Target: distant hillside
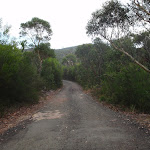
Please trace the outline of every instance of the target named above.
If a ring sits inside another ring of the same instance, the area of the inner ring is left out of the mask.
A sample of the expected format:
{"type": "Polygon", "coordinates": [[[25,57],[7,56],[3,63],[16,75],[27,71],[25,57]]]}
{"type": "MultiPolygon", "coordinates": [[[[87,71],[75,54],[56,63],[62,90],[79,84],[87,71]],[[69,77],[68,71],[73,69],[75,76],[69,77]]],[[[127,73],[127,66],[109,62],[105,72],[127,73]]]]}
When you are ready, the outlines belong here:
{"type": "Polygon", "coordinates": [[[24,52],[31,52],[35,49],[32,48],[28,48],[30,49],[24,49],[24,52]]]}
{"type": "Polygon", "coordinates": [[[72,46],[74,47],[69,47],[61,49],[59,49],[55,50],[56,57],[59,61],[60,63],[64,57],[69,54],[74,54],[77,48],[77,46],[72,46]]]}

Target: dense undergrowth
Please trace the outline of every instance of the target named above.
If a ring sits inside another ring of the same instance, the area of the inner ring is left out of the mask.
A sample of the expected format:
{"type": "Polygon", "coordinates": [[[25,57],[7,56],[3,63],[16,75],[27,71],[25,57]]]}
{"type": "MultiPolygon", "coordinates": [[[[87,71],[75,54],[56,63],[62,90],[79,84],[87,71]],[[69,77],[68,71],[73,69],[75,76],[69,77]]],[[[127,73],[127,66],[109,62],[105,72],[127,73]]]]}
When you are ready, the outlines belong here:
{"type": "Polygon", "coordinates": [[[10,108],[20,107],[24,105],[28,105],[30,104],[37,103],[41,94],[41,90],[49,90],[54,89],[54,90],[62,86],[62,70],[60,65],[55,56],[54,50],[51,49],[49,43],[41,43],[37,46],[33,46],[32,51],[27,52],[29,51],[24,50],[24,46],[23,44],[23,48],[17,48],[19,44],[18,43],[17,41],[10,42],[7,32],[5,31],[0,30],[0,117],[7,113],[7,110],[10,108]]]}
{"type": "MultiPolygon", "coordinates": [[[[98,96],[100,101],[105,101],[112,104],[116,105],[120,105],[121,107],[128,108],[132,110],[148,113],[150,113],[150,74],[142,69],[130,60],[128,57],[112,48],[111,46],[104,43],[97,39],[94,44],[85,44],[77,48],[76,55],[78,62],[72,66],[70,65],[64,67],[64,79],[67,79],[78,82],[80,84],[86,89],[91,89],[95,91],[96,96],[98,96]]],[[[146,50],[142,48],[141,49],[134,47],[134,43],[129,39],[124,39],[124,46],[128,47],[128,51],[132,52],[135,56],[140,58],[140,61],[143,61],[147,65],[149,64],[148,60],[149,60],[146,50]],[[137,53],[142,50],[142,58],[137,53]]]]}
{"type": "Polygon", "coordinates": [[[61,68],[58,62],[55,58],[50,57],[44,60],[43,61],[43,65],[41,73],[38,72],[39,62],[37,55],[33,52],[23,52],[17,48],[11,45],[1,45],[0,43],[0,112],[2,116],[6,112],[7,108],[18,105],[24,105],[27,103],[34,103],[38,102],[38,98],[42,89],[48,90],[52,89],[56,89],[60,87],[61,87],[62,83],[61,76],[61,68]]]}
{"type": "Polygon", "coordinates": [[[63,59],[66,60],[67,58],[69,63],[63,63],[64,67],[64,78],[76,81],[82,85],[86,89],[91,89],[95,90],[96,94],[101,101],[105,101],[110,103],[141,112],[150,113],[150,20],[149,22],[150,15],[148,12],[150,3],[146,0],[136,1],[131,0],[128,4],[124,4],[117,0],[110,0],[103,4],[101,8],[92,13],[91,17],[87,24],[86,29],[87,35],[92,36],[93,40],[93,44],[85,44],[78,47],[75,53],[75,56],[77,60],[76,63],[72,63],[69,56],[63,59]]]}

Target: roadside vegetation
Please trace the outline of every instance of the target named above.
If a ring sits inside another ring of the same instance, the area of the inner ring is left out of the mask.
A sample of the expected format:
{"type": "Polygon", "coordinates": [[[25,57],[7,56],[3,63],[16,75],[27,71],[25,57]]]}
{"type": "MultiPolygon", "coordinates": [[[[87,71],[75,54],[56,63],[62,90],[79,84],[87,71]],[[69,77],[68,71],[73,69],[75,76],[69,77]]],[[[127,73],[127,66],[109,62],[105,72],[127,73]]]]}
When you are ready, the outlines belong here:
{"type": "Polygon", "coordinates": [[[74,47],[69,47],[60,49],[56,49],[55,52],[57,60],[61,63],[63,58],[67,55],[70,54],[75,54],[75,53],[77,46],[72,46],[74,47]]]}
{"type": "Polygon", "coordinates": [[[112,104],[117,105],[119,104],[123,108],[128,108],[133,111],[138,111],[146,113],[150,113],[150,27],[150,17],[149,10],[150,4],[148,0],[133,0],[127,5],[122,4],[116,0],[112,0],[105,3],[101,9],[93,13],[91,19],[87,25],[87,34],[95,37],[92,44],[85,44],[77,47],[74,57],[69,55],[64,58],[62,62],[63,66],[63,78],[70,80],[75,81],[81,84],[84,88],[93,90],[95,94],[99,97],[100,101],[105,101],[112,104]],[[76,61],[73,59],[76,58],[76,61]]]}
{"type": "Polygon", "coordinates": [[[130,0],[129,4],[125,5],[116,0],[111,0],[103,4],[102,8],[92,13],[91,18],[87,24],[87,35],[92,36],[94,41],[90,44],[84,44],[77,47],[73,47],[62,50],[56,50],[51,49],[49,41],[52,35],[52,30],[49,22],[36,17],[20,25],[20,33],[21,39],[10,38],[9,32],[11,28],[10,26],[3,26],[1,19],[0,21],[0,116],[2,116],[6,113],[8,108],[23,105],[37,103],[42,90],[47,90],[56,89],[62,86],[62,78],[68,80],[76,81],[86,89],[92,89],[100,101],[104,101],[127,108],[141,112],[150,113],[150,15],[149,11],[150,5],[149,0],[130,0]],[[26,51],[29,47],[33,51],[26,51]],[[55,51],[57,54],[57,60],[56,58],[55,51]],[[59,64],[60,60],[62,65],[59,64]]]}
{"type": "Polygon", "coordinates": [[[56,89],[62,86],[62,70],[60,65],[55,56],[54,50],[50,48],[50,44],[47,42],[50,40],[52,32],[50,25],[47,21],[37,18],[32,18],[32,20],[21,24],[21,30],[20,34],[22,37],[22,42],[19,38],[15,40],[10,38],[9,34],[10,26],[3,26],[1,20],[0,29],[0,117],[7,113],[7,109],[12,107],[21,106],[29,104],[37,103],[42,90],[56,89]],[[26,48],[32,48],[32,51],[28,52],[27,53],[26,48]]]}

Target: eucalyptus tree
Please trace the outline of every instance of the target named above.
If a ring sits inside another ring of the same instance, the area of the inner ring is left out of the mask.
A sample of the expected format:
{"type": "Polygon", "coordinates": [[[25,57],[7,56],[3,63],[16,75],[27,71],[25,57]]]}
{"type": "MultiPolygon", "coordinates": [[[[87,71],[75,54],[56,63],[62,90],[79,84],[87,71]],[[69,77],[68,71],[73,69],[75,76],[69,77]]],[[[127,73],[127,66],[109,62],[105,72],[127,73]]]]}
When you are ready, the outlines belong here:
{"type": "Polygon", "coordinates": [[[62,63],[64,66],[74,66],[76,62],[76,56],[73,54],[68,54],[67,56],[63,58],[62,63]]]}
{"type": "Polygon", "coordinates": [[[30,43],[32,43],[36,49],[36,51],[38,55],[40,63],[40,66],[39,71],[41,72],[42,65],[42,61],[40,53],[40,49],[39,47],[41,43],[48,43],[48,42],[51,38],[52,34],[52,30],[49,22],[46,21],[42,19],[35,17],[30,20],[32,21],[28,21],[25,23],[21,23],[20,28],[21,29],[20,34],[21,37],[25,37],[30,40],[30,43]]]}
{"type": "Polygon", "coordinates": [[[22,51],[23,52],[25,48],[26,46],[27,48],[27,40],[23,40],[18,43],[21,45],[22,51]]]}
{"type": "Polygon", "coordinates": [[[9,38],[9,34],[11,27],[12,26],[6,25],[3,26],[2,24],[2,20],[0,17],[0,44],[4,45],[7,44],[8,44],[9,38]]]}
{"type": "Polygon", "coordinates": [[[78,82],[82,83],[83,86],[92,87],[96,85],[96,86],[100,86],[101,80],[101,76],[102,78],[105,69],[105,65],[106,61],[105,59],[108,52],[110,48],[107,44],[104,43],[98,38],[94,40],[94,44],[85,44],[78,46],[76,51],[75,53],[80,63],[79,64],[77,71],[77,79],[80,78],[80,81],[78,82]]]}
{"type": "Polygon", "coordinates": [[[43,66],[42,70],[41,75],[43,78],[45,82],[45,85],[47,89],[56,89],[62,86],[62,69],[60,64],[56,58],[48,58],[44,60],[42,66],[43,64],[43,66]]]}
{"type": "Polygon", "coordinates": [[[133,14],[136,20],[134,21],[138,20],[142,21],[144,23],[148,23],[149,25],[150,21],[150,10],[149,12],[150,8],[150,0],[130,0],[130,3],[128,4],[131,9],[133,12],[133,14]]]}
{"type": "Polygon", "coordinates": [[[92,17],[90,21],[88,22],[87,27],[87,34],[90,35],[99,36],[106,40],[117,50],[128,56],[129,58],[139,66],[146,71],[150,73],[150,71],[147,67],[142,64],[137,60],[130,54],[128,52],[125,48],[122,47],[122,43],[124,42],[120,41],[125,38],[123,37],[129,37],[134,28],[137,24],[138,19],[135,23],[135,19],[130,10],[131,10],[131,8],[121,4],[121,3],[116,0],[112,0],[108,2],[107,2],[103,5],[102,9],[98,10],[92,14],[92,17]],[[119,45],[113,42],[117,40],[120,44],[119,45]]]}
{"type": "Polygon", "coordinates": [[[40,43],[48,42],[51,38],[52,32],[51,28],[50,23],[42,19],[40,19],[36,17],[35,17],[30,20],[32,21],[28,21],[25,23],[21,23],[20,28],[21,30],[20,35],[24,37],[26,37],[24,36],[28,37],[35,46],[36,47],[40,45],[40,43]]]}
{"type": "Polygon", "coordinates": [[[35,52],[39,51],[40,56],[42,61],[45,59],[50,58],[48,57],[55,58],[55,54],[54,50],[50,48],[50,43],[42,43],[37,47],[35,48],[35,52]]]}

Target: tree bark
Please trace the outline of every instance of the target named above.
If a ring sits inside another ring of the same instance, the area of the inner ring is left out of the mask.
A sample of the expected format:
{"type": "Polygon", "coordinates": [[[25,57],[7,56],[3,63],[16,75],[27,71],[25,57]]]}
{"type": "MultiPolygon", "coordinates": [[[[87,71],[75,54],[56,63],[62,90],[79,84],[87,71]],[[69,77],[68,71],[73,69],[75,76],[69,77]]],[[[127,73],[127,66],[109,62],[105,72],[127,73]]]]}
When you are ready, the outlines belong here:
{"type": "Polygon", "coordinates": [[[109,41],[115,49],[123,53],[127,56],[135,63],[144,70],[149,73],[150,73],[150,70],[138,61],[127,52],[123,49],[122,48],[118,48],[113,42],[109,40],[109,41]]]}
{"type": "Polygon", "coordinates": [[[40,74],[42,70],[42,60],[40,56],[39,50],[37,50],[39,60],[40,64],[38,71],[40,74]]]}

